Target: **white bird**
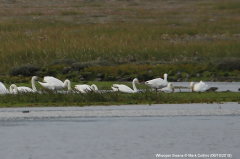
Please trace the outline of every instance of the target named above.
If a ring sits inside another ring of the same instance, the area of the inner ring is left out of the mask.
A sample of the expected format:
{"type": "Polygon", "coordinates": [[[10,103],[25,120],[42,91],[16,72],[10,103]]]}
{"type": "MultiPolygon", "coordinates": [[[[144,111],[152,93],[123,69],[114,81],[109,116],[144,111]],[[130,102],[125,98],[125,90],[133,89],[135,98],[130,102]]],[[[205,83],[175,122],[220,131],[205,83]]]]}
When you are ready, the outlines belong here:
{"type": "Polygon", "coordinates": [[[125,85],[121,84],[113,84],[113,86],[111,87],[113,90],[114,91],[118,91],[126,93],[137,93],[138,91],[137,87],[136,87],[135,83],[139,83],[138,79],[136,78],[134,78],[132,82],[133,88],[132,90],[130,87],[129,87],[125,85]]]}
{"type": "Polygon", "coordinates": [[[90,85],[92,86],[85,84],[81,84],[83,85],[75,85],[75,89],[78,91],[82,93],[86,93],[94,91],[92,92],[98,92],[98,87],[94,84],[90,85]]]}
{"type": "Polygon", "coordinates": [[[63,82],[60,80],[54,77],[50,76],[45,76],[43,80],[44,83],[38,81],[44,88],[52,90],[58,90],[62,89],[66,87],[68,87],[68,90],[71,90],[71,82],[67,79],[63,82]]]}
{"type": "Polygon", "coordinates": [[[190,87],[192,91],[198,92],[202,92],[206,91],[206,90],[208,86],[208,85],[201,81],[200,82],[195,84],[192,82],[190,83],[190,87]]]}
{"type": "Polygon", "coordinates": [[[38,78],[37,76],[33,76],[31,80],[32,88],[27,87],[23,86],[18,87],[14,84],[12,84],[9,88],[10,93],[17,94],[15,93],[22,92],[33,92],[31,93],[36,92],[37,92],[37,90],[35,85],[35,81],[39,79],[38,78]]]}
{"type": "Polygon", "coordinates": [[[162,92],[166,93],[170,93],[174,92],[174,88],[173,84],[169,82],[167,86],[168,87],[165,87],[159,90],[162,92]]]}
{"type": "MultiPolygon", "coordinates": [[[[111,87],[114,92],[119,91],[117,87],[116,88],[112,86],[113,87],[111,87]]],[[[120,85],[120,84],[119,83],[119,85],[120,85]]]]}
{"type": "Polygon", "coordinates": [[[0,94],[8,94],[9,92],[9,91],[1,81],[0,83],[0,94]]]}
{"type": "Polygon", "coordinates": [[[161,89],[162,88],[167,87],[168,84],[167,77],[168,76],[165,72],[164,77],[164,79],[160,78],[156,78],[145,82],[146,85],[157,90],[157,89],[161,89]]]}

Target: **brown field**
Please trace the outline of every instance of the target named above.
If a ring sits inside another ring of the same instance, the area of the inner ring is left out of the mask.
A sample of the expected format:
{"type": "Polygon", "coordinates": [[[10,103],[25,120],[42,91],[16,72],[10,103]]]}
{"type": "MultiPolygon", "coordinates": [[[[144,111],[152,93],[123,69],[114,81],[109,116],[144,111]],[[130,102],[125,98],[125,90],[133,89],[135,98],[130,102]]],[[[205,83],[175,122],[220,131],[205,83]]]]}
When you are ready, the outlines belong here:
{"type": "MultiPolygon", "coordinates": [[[[15,18],[25,20],[38,19],[57,20],[81,24],[92,23],[104,23],[120,21],[125,22],[136,21],[153,23],[151,22],[167,19],[171,24],[171,20],[186,23],[190,25],[195,25],[206,22],[212,23],[217,22],[221,19],[227,21],[234,20],[239,20],[240,5],[238,0],[230,0],[228,1],[220,0],[151,0],[82,0],[0,0],[0,12],[1,20],[11,19],[15,18]]],[[[177,27],[173,25],[169,24],[169,27],[177,27]]]]}

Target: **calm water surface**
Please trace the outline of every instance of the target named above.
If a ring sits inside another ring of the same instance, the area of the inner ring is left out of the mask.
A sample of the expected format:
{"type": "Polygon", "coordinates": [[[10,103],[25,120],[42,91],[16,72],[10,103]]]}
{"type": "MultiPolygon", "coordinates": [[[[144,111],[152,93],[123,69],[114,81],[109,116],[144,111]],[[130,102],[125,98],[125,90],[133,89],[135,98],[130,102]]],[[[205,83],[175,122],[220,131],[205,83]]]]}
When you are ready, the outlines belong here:
{"type": "MultiPolygon", "coordinates": [[[[238,90],[240,87],[240,82],[207,82],[203,81],[208,85],[208,88],[213,87],[218,87],[218,92],[227,91],[238,92],[238,90]]],[[[175,87],[177,86],[178,87],[185,87],[185,89],[181,89],[182,92],[186,92],[190,91],[190,82],[172,82],[175,87]],[[186,89],[187,88],[189,89],[186,89]]],[[[178,92],[181,90],[177,89],[176,88],[176,92],[178,92]]],[[[197,83],[199,82],[195,82],[193,83],[197,83]]]]}
{"type": "Polygon", "coordinates": [[[0,145],[0,153],[2,159],[93,159],[155,159],[157,154],[231,154],[233,159],[240,159],[240,108],[238,103],[228,103],[226,104],[214,104],[162,105],[118,106],[85,107],[47,108],[26,108],[0,109],[0,145]],[[22,110],[29,110],[29,113],[22,113],[22,110]]]}

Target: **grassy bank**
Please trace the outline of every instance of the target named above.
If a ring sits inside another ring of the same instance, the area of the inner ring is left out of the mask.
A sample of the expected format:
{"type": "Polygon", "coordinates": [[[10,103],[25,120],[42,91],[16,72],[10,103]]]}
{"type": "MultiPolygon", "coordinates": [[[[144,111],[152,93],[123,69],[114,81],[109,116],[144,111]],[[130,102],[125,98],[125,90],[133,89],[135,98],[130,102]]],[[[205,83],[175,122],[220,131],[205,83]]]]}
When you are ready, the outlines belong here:
{"type": "Polygon", "coordinates": [[[74,59],[79,62],[94,61],[107,61],[117,64],[130,63],[138,61],[155,61],[175,63],[181,61],[213,62],[220,58],[240,58],[240,43],[239,20],[240,7],[237,0],[232,0],[227,2],[219,0],[215,1],[194,1],[188,0],[180,1],[176,0],[170,1],[158,1],[154,0],[146,1],[142,0],[116,1],[75,1],[71,0],[67,1],[60,0],[56,1],[47,1],[27,0],[23,1],[14,0],[10,1],[1,1],[0,24],[0,73],[5,73],[13,67],[29,63],[42,67],[57,59],[74,59]]]}
{"type": "Polygon", "coordinates": [[[167,94],[161,93],[151,92],[132,94],[125,94],[117,92],[105,93],[101,94],[97,93],[79,94],[57,94],[53,92],[49,92],[40,94],[32,93],[34,94],[29,94],[23,93],[25,94],[11,95],[0,95],[0,107],[37,107],[42,106],[40,107],[49,106],[78,106],[101,105],[110,105],[133,104],[175,104],[196,103],[211,103],[234,102],[240,102],[239,93],[229,92],[216,92],[194,93],[175,93],[167,94]]]}
{"type": "MultiPolygon", "coordinates": [[[[65,94],[57,93],[54,91],[45,90],[39,83],[36,83],[37,90],[41,91],[41,94],[35,93],[10,94],[4,95],[0,95],[0,107],[22,107],[57,106],[78,106],[101,105],[112,105],[135,104],[173,104],[196,103],[211,103],[234,102],[240,102],[240,97],[238,92],[232,92],[228,91],[222,92],[206,92],[202,93],[190,92],[183,92],[167,94],[163,93],[158,93],[150,91],[146,85],[142,84],[137,84],[137,89],[145,89],[148,91],[134,94],[127,94],[119,92],[93,93],[84,94],[78,93],[71,93],[65,94]]],[[[80,82],[71,82],[73,90],[75,84],[83,84],[85,83],[90,85],[94,83],[98,86],[99,90],[111,90],[111,86],[115,83],[128,85],[130,88],[133,85],[129,82],[107,82],[85,81],[80,82]]],[[[17,86],[24,86],[31,87],[31,83],[17,83],[17,86]]],[[[7,89],[10,84],[6,84],[7,89]]],[[[186,88],[180,88],[183,89],[188,89],[186,88]]]]}

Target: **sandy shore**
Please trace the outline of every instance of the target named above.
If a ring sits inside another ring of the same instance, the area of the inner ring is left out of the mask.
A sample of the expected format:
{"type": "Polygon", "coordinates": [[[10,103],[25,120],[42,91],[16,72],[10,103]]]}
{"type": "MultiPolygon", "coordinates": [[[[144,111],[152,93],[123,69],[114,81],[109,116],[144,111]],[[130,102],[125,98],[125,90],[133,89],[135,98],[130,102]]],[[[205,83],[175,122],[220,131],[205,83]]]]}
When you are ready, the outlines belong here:
{"type": "Polygon", "coordinates": [[[233,115],[240,115],[240,108],[238,103],[225,103],[223,104],[179,104],[147,105],[134,105],[128,106],[130,105],[116,106],[100,106],[78,107],[55,107],[23,108],[4,108],[0,109],[0,120],[15,120],[34,119],[38,119],[61,118],[84,118],[107,117],[150,117],[173,116],[210,116],[233,115]]]}

